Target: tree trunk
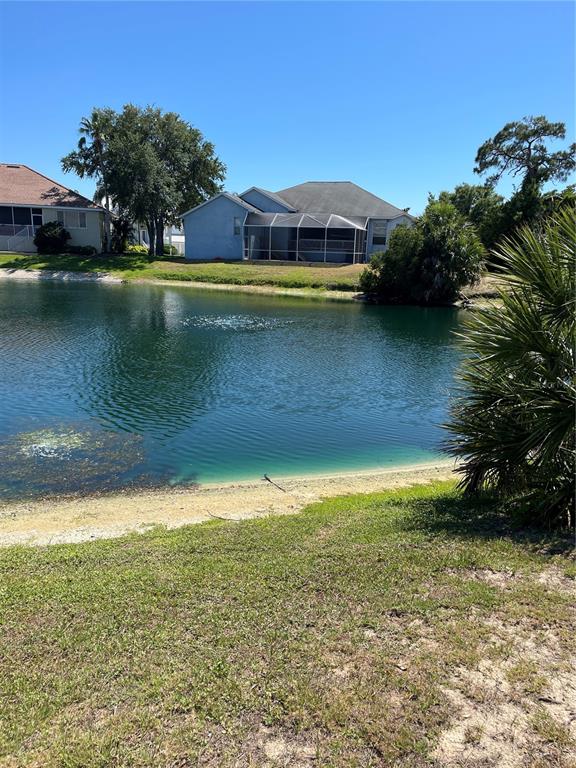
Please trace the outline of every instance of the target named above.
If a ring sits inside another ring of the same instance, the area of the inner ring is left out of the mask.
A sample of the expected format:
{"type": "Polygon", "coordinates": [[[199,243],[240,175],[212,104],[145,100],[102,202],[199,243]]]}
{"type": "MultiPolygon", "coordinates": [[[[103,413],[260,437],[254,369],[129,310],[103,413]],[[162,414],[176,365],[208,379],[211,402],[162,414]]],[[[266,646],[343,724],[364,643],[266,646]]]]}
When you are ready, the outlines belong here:
{"type": "Polygon", "coordinates": [[[149,256],[150,260],[153,260],[155,252],[156,232],[155,222],[152,218],[146,221],[146,227],[148,232],[149,242],[149,256]]]}
{"type": "Polygon", "coordinates": [[[164,222],[162,217],[160,217],[155,221],[156,229],[156,256],[161,259],[163,258],[164,254],[164,222]]]}
{"type": "Polygon", "coordinates": [[[104,252],[110,252],[112,245],[111,224],[110,201],[107,189],[105,187],[105,206],[104,229],[104,252]]]}

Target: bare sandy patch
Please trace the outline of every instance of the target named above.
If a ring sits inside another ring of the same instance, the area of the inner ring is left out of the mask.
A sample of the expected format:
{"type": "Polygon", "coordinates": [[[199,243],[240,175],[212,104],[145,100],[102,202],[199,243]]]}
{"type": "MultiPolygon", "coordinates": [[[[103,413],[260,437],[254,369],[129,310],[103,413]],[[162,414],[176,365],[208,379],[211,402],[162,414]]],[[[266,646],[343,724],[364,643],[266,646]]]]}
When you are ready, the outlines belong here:
{"type": "Polygon", "coordinates": [[[265,480],[143,492],[115,494],[110,496],[18,502],[0,507],[0,545],[27,544],[37,545],[78,542],[94,539],[118,537],[131,532],[142,532],[159,525],[169,528],[216,519],[235,520],[297,513],[310,503],[332,496],[374,492],[453,478],[453,463],[441,463],[367,472],[322,476],[274,478],[280,488],[265,480]]]}
{"type": "Polygon", "coordinates": [[[543,627],[536,630],[526,624],[507,625],[496,618],[488,622],[491,633],[485,647],[486,655],[475,669],[457,668],[443,691],[457,713],[451,724],[442,734],[433,755],[440,765],[449,768],[480,766],[484,768],[520,768],[552,766],[571,768],[576,764],[576,662],[573,651],[563,646],[553,628],[543,627]],[[493,651],[498,647],[507,649],[500,659],[493,651]]]}

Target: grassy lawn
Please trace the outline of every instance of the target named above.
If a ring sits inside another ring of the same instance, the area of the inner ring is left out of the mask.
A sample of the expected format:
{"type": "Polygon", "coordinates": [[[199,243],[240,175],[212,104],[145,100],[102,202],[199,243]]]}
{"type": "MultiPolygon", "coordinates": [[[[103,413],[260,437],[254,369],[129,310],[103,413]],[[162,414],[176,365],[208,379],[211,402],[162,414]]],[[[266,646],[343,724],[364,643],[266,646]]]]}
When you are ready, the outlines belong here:
{"type": "Polygon", "coordinates": [[[304,288],[326,290],[356,291],[363,265],[349,265],[329,267],[289,266],[263,263],[215,263],[195,264],[178,261],[149,261],[138,254],[88,257],[67,254],[52,256],[32,254],[0,253],[0,268],[65,270],[89,272],[107,272],[125,279],[154,279],[205,282],[238,285],[263,285],[287,288],[304,288]]]}
{"type": "Polygon", "coordinates": [[[298,515],[241,522],[218,522],[108,541],[34,549],[16,548],[0,551],[0,613],[2,620],[0,655],[0,765],[81,768],[120,766],[357,766],[476,766],[519,765],[568,767],[576,746],[569,724],[573,678],[575,566],[562,539],[508,529],[493,503],[466,502],[447,484],[386,493],[326,500],[298,515]]]}

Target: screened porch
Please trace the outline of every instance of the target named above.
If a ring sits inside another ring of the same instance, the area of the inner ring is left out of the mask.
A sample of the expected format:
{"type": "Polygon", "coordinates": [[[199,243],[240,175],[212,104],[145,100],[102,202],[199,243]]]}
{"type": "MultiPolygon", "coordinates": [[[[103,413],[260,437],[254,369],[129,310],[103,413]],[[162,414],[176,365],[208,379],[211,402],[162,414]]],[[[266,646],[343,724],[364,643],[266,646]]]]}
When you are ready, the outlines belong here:
{"type": "Polygon", "coordinates": [[[334,214],[268,213],[249,213],[244,224],[244,258],[248,260],[264,260],[341,263],[356,263],[365,261],[366,218],[357,217],[345,217],[334,214]]]}

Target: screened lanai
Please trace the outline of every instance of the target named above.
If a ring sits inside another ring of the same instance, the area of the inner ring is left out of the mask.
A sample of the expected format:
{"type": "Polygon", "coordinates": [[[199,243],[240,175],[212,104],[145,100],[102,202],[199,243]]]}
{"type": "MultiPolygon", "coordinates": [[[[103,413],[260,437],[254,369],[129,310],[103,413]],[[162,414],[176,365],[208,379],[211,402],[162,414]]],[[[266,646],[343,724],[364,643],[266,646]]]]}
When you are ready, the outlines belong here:
{"type": "Polygon", "coordinates": [[[244,224],[244,259],[316,262],[353,263],[365,261],[365,243],[367,219],[362,217],[344,217],[336,214],[282,213],[249,213],[244,224]]]}

